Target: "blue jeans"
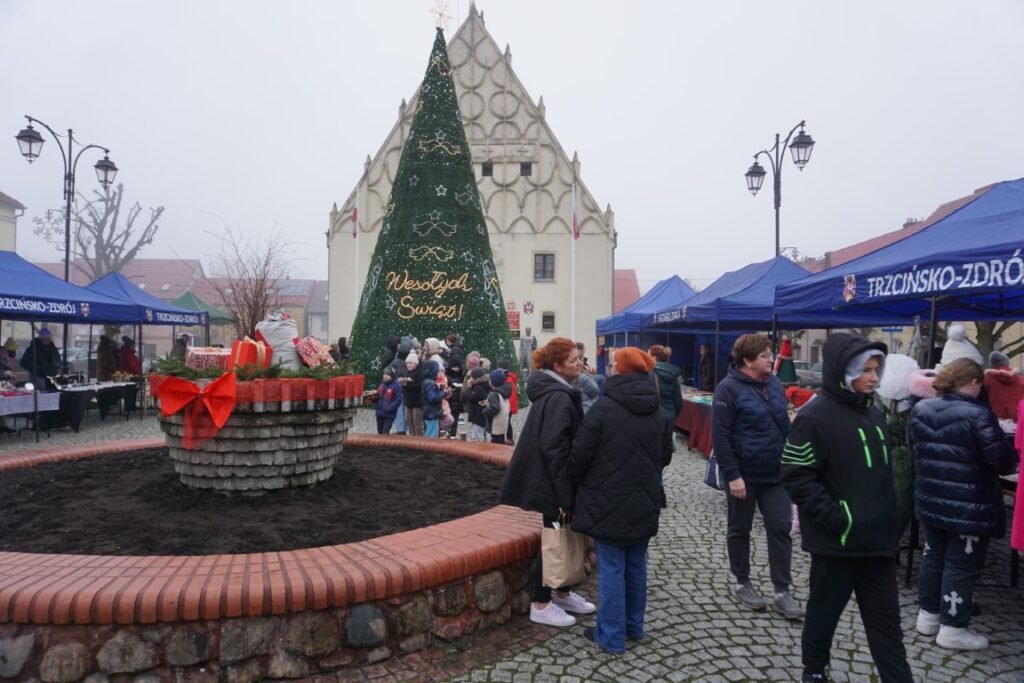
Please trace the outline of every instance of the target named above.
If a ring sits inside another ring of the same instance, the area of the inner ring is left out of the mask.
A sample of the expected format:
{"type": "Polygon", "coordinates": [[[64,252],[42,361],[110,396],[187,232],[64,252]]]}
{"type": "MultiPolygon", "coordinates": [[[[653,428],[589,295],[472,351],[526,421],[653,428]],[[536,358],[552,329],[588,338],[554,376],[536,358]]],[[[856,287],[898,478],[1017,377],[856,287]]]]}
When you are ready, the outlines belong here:
{"type": "Polygon", "coordinates": [[[596,539],[599,580],[599,596],[600,604],[594,633],[596,642],[605,649],[614,653],[624,653],[626,636],[636,639],[644,637],[644,616],[646,604],[647,577],[646,556],[648,540],[623,546],[596,539]]]}
{"type": "Polygon", "coordinates": [[[424,436],[429,437],[439,437],[439,419],[424,419],[424,436]]]}
{"type": "Polygon", "coordinates": [[[405,434],[406,432],[404,401],[399,405],[393,425],[397,434],[405,434]]]}

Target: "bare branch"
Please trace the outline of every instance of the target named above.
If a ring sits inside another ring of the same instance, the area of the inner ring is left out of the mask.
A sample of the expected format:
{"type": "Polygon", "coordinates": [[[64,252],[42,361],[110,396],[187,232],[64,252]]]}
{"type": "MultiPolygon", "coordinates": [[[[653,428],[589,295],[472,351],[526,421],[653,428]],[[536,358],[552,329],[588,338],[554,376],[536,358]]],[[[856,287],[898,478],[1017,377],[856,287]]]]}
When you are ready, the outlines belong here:
{"type": "Polygon", "coordinates": [[[136,201],[123,216],[120,207],[124,197],[124,184],[118,184],[114,189],[106,192],[94,191],[95,199],[85,200],[84,205],[75,210],[76,231],[74,237],[76,252],[85,265],[75,264],[78,269],[94,280],[121,269],[129,262],[136,257],[142,248],[152,243],[159,228],[159,221],[164,211],[164,207],[150,208],[150,218],[137,226],[143,207],[136,201]],[[141,232],[136,231],[141,226],[141,232]]]}

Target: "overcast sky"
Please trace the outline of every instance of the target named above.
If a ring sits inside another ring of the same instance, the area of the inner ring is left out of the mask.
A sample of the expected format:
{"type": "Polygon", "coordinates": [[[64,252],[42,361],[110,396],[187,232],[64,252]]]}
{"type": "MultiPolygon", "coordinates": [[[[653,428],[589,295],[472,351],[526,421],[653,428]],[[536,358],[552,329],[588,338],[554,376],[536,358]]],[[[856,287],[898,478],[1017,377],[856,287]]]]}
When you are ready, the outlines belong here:
{"type": "MultiPolygon", "coordinates": [[[[612,204],[619,236],[616,266],[637,269],[643,289],[674,273],[705,286],[724,272],[773,256],[774,234],[770,174],[757,198],[749,196],[743,175],[755,154],[803,118],[817,143],[811,161],[801,174],[788,158],[783,172],[782,243],[813,256],[886,231],[988,183],[1024,176],[1024,62],[1021,58],[1024,4],[1018,0],[911,0],[858,2],[613,2],[600,0],[479,0],[488,29],[500,46],[511,45],[513,68],[535,101],[543,94],[550,126],[569,154],[578,150],[583,179],[600,205],[612,204]]],[[[132,0],[0,0],[0,139],[0,189],[29,207],[19,224],[18,251],[32,259],[59,260],[57,252],[32,233],[32,217],[62,205],[60,156],[51,138],[32,167],[20,156],[14,138],[29,113],[59,130],[73,127],[79,140],[109,147],[129,200],[167,207],[156,244],[141,255],[208,259],[223,221],[256,235],[278,228],[298,245],[295,276],[327,278],[325,232],[332,201],[340,205],[396,120],[400,100],[410,96],[422,78],[433,39],[432,1],[423,0],[328,1],[182,0],[149,3],[132,0]]],[[[89,193],[97,187],[91,150],[79,165],[78,190],[89,193]]],[[[449,37],[466,17],[470,2],[452,0],[449,37]]]]}

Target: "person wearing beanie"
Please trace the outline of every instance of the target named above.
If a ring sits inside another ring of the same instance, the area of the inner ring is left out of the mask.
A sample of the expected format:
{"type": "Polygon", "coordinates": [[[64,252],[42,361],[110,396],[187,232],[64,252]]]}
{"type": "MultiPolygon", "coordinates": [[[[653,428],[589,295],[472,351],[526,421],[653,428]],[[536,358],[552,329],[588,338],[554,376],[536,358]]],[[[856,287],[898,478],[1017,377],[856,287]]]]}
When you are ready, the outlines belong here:
{"type": "Polygon", "coordinates": [[[990,369],[984,370],[984,387],[989,405],[998,418],[1015,420],[1017,416],[1018,405],[1024,398],[1024,377],[1009,366],[1009,357],[1000,351],[992,351],[989,356],[990,369]]]}
{"type": "Polygon", "coordinates": [[[475,367],[470,372],[461,392],[463,397],[464,411],[467,415],[468,427],[467,440],[477,442],[487,441],[487,419],[483,411],[490,393],[488,372],[483,367],[475,367]]]}
{"type": "Polygon", "coordinates": [[[422,370],[423,374],[421,394],[422,400],[422,411],[424,427],[424,436],[437,438],[440,434],[440,421],[443,415],[443,404],[449,393],[446,385],[438,384],[438,376],[440,372],[440,366],[433,360],[428,360],[423,365],[422,370]]]}
{"type": "MultiPolygon", "coordinates": [[[[391,375],[395,381],[402,385],[402,378],[408,377],[408,373],[405,361],[412,348],[411,338],[407,337],[395,338],[397,341],[394,355],[389,366],[384,369],[390,369],[391,375]]],[[[404,391],[402,397],[402,401],[396,412],[393,427],[397,435],[405,435],[407,430],[405,418],[404,391]]]]}
{"type": "Polygon", "coordinates": [[[410,350],[405,358],[406,376],[399,379],[403,392],[403,401],[405,412],[405,421],[406,433],[415,436],[424,436],[424,423],[422,397],[422,386],[424,375],[424,370],[421,366],[419,356],[415,350],[410,350]]]}
{"type": "Polygon", "coordinates": [[[28,372],[30,381],[39,389],[52,388],[46,378],[60,375],[62,365],[59,351],[53,342],[52,335],[48,328],[44,327],[39,330],[36,337],[30,344],[23,355],[20,362],[21,367],[28,372]]]}
{"type": "Polygon", "coordinates": [[[879,383],[887,347],[854,334],[834,332],[823,345],[822,392],[799,411],[786,440],[782,464],[782,480],[799,513],[803,549],[811,555],[810,589],[802,635],[803,681],[826,681],[834,633],[851,595],[855,593],[870,651],[881,680],[887,683],[911,683],[914,679],[906,658],[901,624],[896,562],[899,545],[899,526],[887,424],[875,404],[875,391],[879,383]]]}
{"type": "Polygon", "coordinates": [[[518,414],[518,377],[516,373],[511,370],[511,359],[508,357],[502,357],[498,363],[498,367],[506,371],[506,377],[505,381],[511,388],[511,394],[509,398],[509,416],[508,425],[506,433],[506,444],[514,446],[512,418],[518,414]]]}
{"type": "Polygon", "coordinates": [[[18,346],[13,337],[8,337],[4,344],[3,349],[0,349],[0,378],[13,378],[15,368],[16,354],[18,346]]]}
{"type": "Polygon", "coordinates": [[[644,620],[647,589],[646,557],[649,540],[657,534],[661,505],[662,470],[669,464],[672,456],[672,426],[662,410],[652,372],[656,359],[638,348],[628,347],[616,351],[604,394],[585,416],[573,440],[570,461],[575,494],[572,529],[595,538],[598,569],[599,606],[595,627],[584,629],[583,636],[604,650],[616,654],[624,652],[627,638],[638,640],[645,636],[644,620]]]}
{"type": "Polygon", "coordinates": [[[980,365],[984,365],[984,359],[978,349],[967,337],[964,325],[957,323],[949,325],[946,333],[947,341],[943,347],[940,364],[936,369],[940,369],[941,365],[946,365],[959,358],[967,358],[974,361],[980,365]]]}
{"type": "Polygon", "coordinates": [[[792,543],[791,536],[791,502],[782,485],[780,466],[786,437],[789,431],[788,407],[782,383],[772,372],[773,355],[768,337],[760,334],[744,334],[733,345],[732,356],[736,361],[715,388],[712,412],[712,427],[714,450],[720,471],[727,482],[727,546],[730,569],[736,580],[729,594],[747,609],[764,610],[770,606],[751,582],[750,539],[755,508],[760,509],[767,538],[769,572],[774,591],[770,607],[787,619],[800,619],[804,612],[790,592],[792,543]]]}
{"type": "Polygon", "coordinates": [[[492,443],[506,444],[506,433],[509,426],[511,386],[506,381],[506,372],[501,369],[495,369],[488,374],[490,390],[483,408],[483,413],[489,420],[489,431],[492,443]]]}
{"type": "Polygon", "coordinates": [[[402,403],[402,391],[401,386],[392,375],[390,369],[385,369],[381,383],[378,387],[378,395],[375,413],[377,422],[377,434],[383,434],[389,433],[402,403]]]}

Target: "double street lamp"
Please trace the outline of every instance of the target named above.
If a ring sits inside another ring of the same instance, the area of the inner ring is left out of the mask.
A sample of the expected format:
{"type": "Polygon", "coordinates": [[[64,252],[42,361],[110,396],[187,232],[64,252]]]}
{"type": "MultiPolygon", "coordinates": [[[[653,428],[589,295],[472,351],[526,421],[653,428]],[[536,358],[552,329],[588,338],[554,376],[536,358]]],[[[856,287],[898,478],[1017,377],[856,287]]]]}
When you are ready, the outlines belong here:
{"type": "MultiPolygon", "coordinates": [[[[45,139],[32,125],[37,124],[49,131],[61,152],[64,166],[65,236],[64,281],[70,281],[70,257],[71,207],[75,191],[75,176],[78,162],[84,152],[95,148],[103,151],[104,157],[93,165],[99,182],[106,189],[112,184],[118,170],[114,162],[109,159],[109,149],[96,145],[80,146],[76,153],[74,148],[76,141],[71,128],[67,130],[67,148],[62,144],[60,135],[45,123],[27,115],[28,125],[15,136],[22,154],[31,164],[38,158],[45,139]]],[[[65,323],[63,337],[63,361],[67,362],[67,352],[68,330],[65,323]]]]}
{"type": "Polygon", "coordinates": [[[745,175],[748,189],[755,196],[762,187],[766,171],[757,159],[762,155],[766,157],[773,172],[774,205],[775,213],[775,256],[780,255],[780,220],[782,163],[787,146],[791,153],[793,161],[801,172],[808,162],[815,142],[804,130],[805,121],[801,121],[791,129],[783,142],[779,133],[775,135],[775,144],[771,149],[760,151],[754,155],[754,161],[745,175]],[[794,134],[799,128],[799,132],[794,139],[794,134]]]}

